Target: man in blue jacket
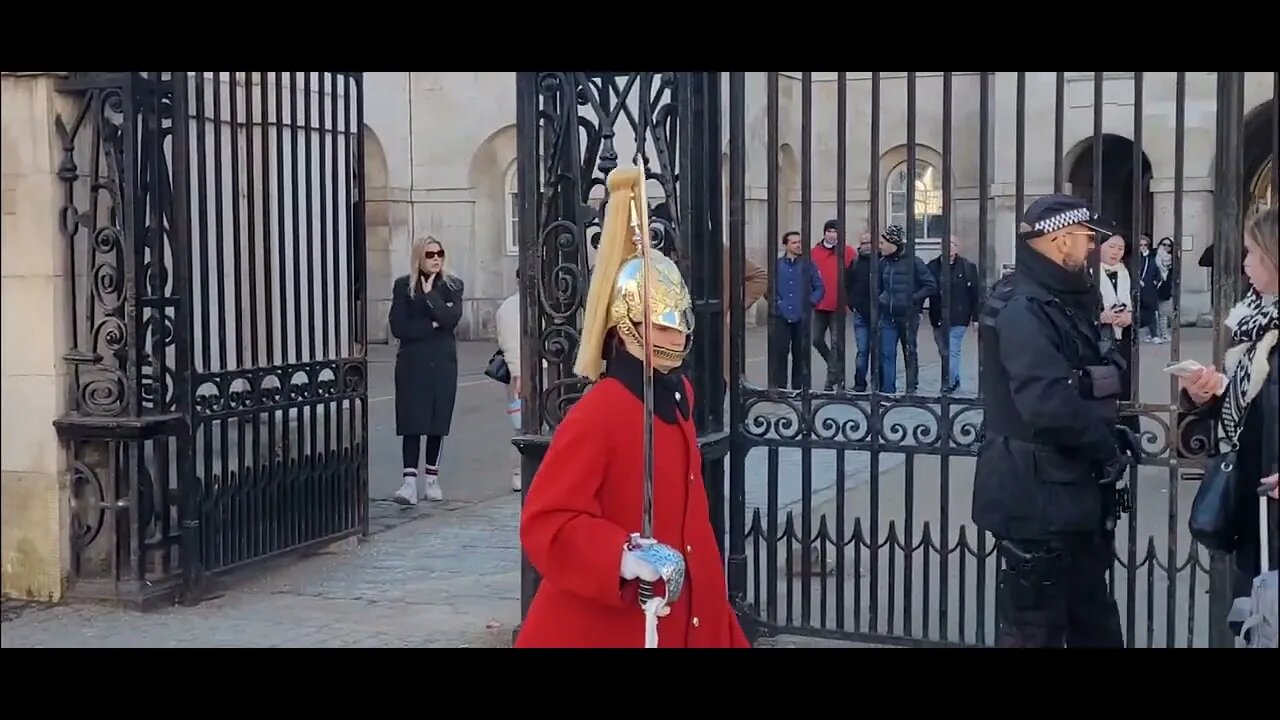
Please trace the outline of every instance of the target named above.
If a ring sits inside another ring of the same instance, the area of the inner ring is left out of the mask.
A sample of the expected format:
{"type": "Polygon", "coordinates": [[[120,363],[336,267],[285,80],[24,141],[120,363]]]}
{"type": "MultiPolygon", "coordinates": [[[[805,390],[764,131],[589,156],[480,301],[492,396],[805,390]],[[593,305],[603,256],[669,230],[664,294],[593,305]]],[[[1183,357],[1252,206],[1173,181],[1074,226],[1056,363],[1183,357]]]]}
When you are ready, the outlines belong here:
{"type": "Polygon", "coordinates": [[[925,299],[933,295],[937,287],[936,280],[924,262],[910,250],[902,226],[890,225],[881,235],[878,286],[880,345],[880,391],[886,394],[896,393],[897,353],[898,344],[902,347],[905,365],[907,394],[916,393],[919,373],[917,347],[921,313],[925,299]]]}
{"type": "Polygon", "coordinates": [[[777,260],[774,285],[774,309],[772,350],[774,354],[772,386],[786,388],[788,356],[791,360],[791,390],[805,387],[802,370],[810,365],[810,348],[803,331],[802,321],[824,297],[824,284],[814,262],[804,260],[801,234],[790,230],[782,238],[784,252],[777,260]]]}

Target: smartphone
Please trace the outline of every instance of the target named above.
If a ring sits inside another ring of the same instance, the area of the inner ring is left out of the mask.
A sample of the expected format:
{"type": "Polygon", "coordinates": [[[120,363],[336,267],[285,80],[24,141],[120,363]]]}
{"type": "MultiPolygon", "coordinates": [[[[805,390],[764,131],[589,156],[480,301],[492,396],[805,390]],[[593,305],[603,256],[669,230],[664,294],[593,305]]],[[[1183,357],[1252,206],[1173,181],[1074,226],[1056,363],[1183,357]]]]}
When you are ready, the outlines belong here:
{"type": "Polygon", "coordinates": [[[1187,377],[1203,369],[1202,365],[1196,361],[1188,359],[1175,363],[1169,365],[1164,368],[1164,372],[1180,377],[1187,377]]]}

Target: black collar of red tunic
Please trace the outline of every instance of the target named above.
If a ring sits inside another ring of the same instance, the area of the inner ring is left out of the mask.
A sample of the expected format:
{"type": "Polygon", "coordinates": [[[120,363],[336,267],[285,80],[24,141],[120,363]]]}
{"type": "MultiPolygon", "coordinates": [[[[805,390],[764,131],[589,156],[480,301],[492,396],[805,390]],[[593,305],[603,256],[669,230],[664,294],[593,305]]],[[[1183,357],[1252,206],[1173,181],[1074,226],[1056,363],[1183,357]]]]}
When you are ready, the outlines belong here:
{"type": "MultiPolygon", "coordinates": [[[[677,369],[668,373],[654,372],[653,394],[654,398],[654,412],[656,417],[666,423],[677,424],[677,413],[686,420],[690,417],[691,411],[683,374],[677,369]]],[[[618,380],[637,398],[643,400],[643,362],[619,345],[615,345],[607,364],[605,376],[618,380]]]]}

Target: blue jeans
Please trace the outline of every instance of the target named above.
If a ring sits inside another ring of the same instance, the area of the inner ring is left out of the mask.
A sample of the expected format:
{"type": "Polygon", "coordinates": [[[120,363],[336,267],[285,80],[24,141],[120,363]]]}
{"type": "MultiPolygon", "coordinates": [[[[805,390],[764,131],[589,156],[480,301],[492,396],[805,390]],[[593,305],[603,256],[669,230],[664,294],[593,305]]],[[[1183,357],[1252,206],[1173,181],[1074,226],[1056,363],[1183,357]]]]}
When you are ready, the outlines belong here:
{"type": "Polygon", "coordinates": [[[960,371],[963,342],[967,329],[967,325],[960,325],[946,329],[939,327],[934,327],[933,332],[936,345],[940,358],[946,350],[946,341],[949,334],[950,340],[949,361],[950,383],[953,388],[958,388],[961,382],[961,375],[960,371]]]}
{"type": "Polygon", "coordinates": [[[854,386],[856,390],[860,389],[864,390],[867,386],[867,377],[869,366],[870,339],[869,334],[870,327],[868,319],[855,311],[850,316],[856,345],[855,378],[854,386]]]}
{"type": "Polygon", "coordinates": [[[904,358],[907,392],[915,392],[918,384],[918,362],[917,343],[920,315],[916,313],[906,317],[892,318],[882,314],[880,318],[880,342],[879,353],[880,357],[879,382],[881,392],[887,394],[896,393],[896,380],[898,347],[901,346],[904,358]]]}

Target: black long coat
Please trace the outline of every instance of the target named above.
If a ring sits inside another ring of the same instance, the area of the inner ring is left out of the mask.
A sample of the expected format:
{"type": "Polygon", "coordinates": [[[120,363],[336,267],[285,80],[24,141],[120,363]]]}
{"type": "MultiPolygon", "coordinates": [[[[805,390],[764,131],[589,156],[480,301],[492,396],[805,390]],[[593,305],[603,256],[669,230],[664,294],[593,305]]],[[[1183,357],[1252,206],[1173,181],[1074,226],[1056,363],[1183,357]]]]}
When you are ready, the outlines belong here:
{"type": "Polygon", "coordinates": [[[394,373],[397,435],[447,435],[450,430],[456,395],[458,370],[455,329],[461,318],[464,284],[459,278],[453,278],[454,288],[438,278],[430,293],[417,292],[411,299],[408,292],[410,278],[406,275],[395,280],[389,319],[390,331],[400,341],[394,373]]]}

